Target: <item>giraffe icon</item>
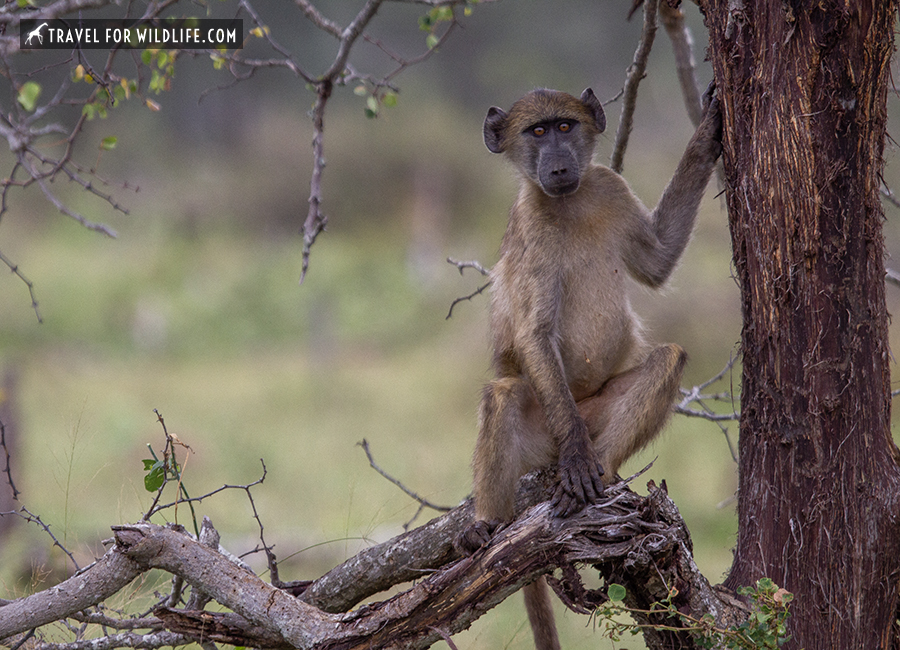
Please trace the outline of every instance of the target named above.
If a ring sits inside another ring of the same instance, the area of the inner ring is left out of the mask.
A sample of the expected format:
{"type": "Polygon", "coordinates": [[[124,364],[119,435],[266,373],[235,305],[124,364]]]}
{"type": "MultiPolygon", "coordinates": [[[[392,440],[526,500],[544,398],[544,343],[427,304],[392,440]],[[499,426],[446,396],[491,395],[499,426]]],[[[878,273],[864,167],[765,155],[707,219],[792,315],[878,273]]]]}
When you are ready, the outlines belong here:
{"type": "Polygon", "coordinates": [[[30,44],[33,37],[37,37],[39,43],[43,44],[43,38],[40,30],[49,25],[45,21],[36,28],[30,32],[29,32],[25,41],[26,46],[30,44]]]}

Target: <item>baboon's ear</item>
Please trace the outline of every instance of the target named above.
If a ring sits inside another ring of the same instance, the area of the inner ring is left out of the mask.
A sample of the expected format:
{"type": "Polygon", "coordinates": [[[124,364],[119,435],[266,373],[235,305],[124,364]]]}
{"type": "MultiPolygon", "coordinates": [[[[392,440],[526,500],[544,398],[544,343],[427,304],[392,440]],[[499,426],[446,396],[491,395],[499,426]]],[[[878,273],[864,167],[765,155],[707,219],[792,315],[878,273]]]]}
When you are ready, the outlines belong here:
{"type": "Polygon", "coordinates": [[[586,88],[581,95],[581,102],[590,110],[594,117],[595,126],[600,133],[604,132],[606,128],[606,120],[605,113],[601,104],[594,94],[591,88],[586,88]]]}
{"type": "Polygon", "coordinates": [[[484,140],[487,147],[492,153],[502,153],[504,149],[502,141],[508,115],[503,110],[495,106],[490,108],[485,119],[483,128],[484,140]]]}

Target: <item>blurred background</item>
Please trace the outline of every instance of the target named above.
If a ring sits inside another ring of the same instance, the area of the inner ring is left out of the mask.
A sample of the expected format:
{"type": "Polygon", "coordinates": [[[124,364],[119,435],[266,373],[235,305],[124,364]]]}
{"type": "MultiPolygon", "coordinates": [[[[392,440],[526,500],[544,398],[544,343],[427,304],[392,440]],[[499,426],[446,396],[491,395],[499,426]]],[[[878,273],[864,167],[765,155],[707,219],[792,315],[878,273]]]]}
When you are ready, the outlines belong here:
{"type": "MultiPolygon", "coordinates": [[[[269,542],[275,542],[283,580],[315,578],[359,549],[401,533],[418,505],[370,468],[358,441],[366,438],[380,467],[432,502],[453,506],[468,496],[479,392],[488,377],[487,294],[459,304],[446,319],[452,299],[473,292],[484,280],[472,270],[459,274],[446,257],[494,264],[516,185],[512,171],[484,148],[480,126],[489,105],[507,106],[529,89],[548,86],[576,94],[589,85],[604,103],[620,91],[640,33],[640,14],[627,22],[627,3],[590,0],[507,0],[478,6],[435,56],[398,76],[399,102],[372,120],[364,117],[365,100],[346,88],[337,89],[326,115],[324,210],[331,222],[314,246],[308,277],[298,286],[311,163],[310,91],[287,71],[264,71],[234,86],[205,56],[179,58],[171,90],[156,97],[159,112],[131,100],[86,125],[78,151],[129,213],[124,216],[75,186],[53,185],[63,200],[89,218],[117,230],[115,240],[89,231],[56,211],[35,188],[12,191],[0,225],[0,249],[33,282],[44,323],[38,324],[26,286],[12,274],[0,275],[0,406],[8,432],[19,502],[0,501],[0,512],[26,505],[84,565],[101,552],[110,525],[138,520],[153,498],[143,487],[143,460],[165,443],[154,409],[164,416],[168,429],[194,451],[184,462],[184,483],[194,497],[226,484],[246,484],[269,472],[253,494],[269,542]],[[96,145],[114,134],[118,146],[101,154],[96,145]]],[[[739,296],[731,268],[727,219],[717,180],[712,181],[685,260],[662,295],[636,291],[636,304],[655,340],[679,342],[690,354],[683,385],[690,387],[718,373],[736,352],[740,336],[739,296]]],[[[737,428],[676,415],[661,440],[630,461],[623,474],[654,464],[633,486],[665,480],[693,535],[697,564],[714,583],[728,570],[734,541],[737,428]]],[[[646,203],[654,206],[692,132],[677,84],[669,39],[659,30],[640,98],[623,174],[646,203]]],[[[71,569],[38,526],[5,516],[0,519],[0,599],[47,587],[71,569]]],[[[335,41],[319,33],[288,3],[260,0],[254,3],[278,39],[310,70],[322,70],[335,54],[335,41]]],[[[532,643],[521,601],[515,596],[454,639],[460,648],[530,648],[532,643]]],[[[221,493],[197,506],[198,516],[209,515],[230,551],[241,554],[258,544],[258,527],[243,491],[221,493]]],[[[389,2],[372,23],[371,34],[408,57],[425,50],[425,34],[416,25],[423,8],[389,2]]],[[[560,609],[564,646],[613,648],[589,619],[560,609]]],[[[702,87],[710,80],[702,18],[694,5],[686,3],[702,87]]],[[[387,71],[391,63],[370,44],[361,43],[350,60],[359,68],[387,71]]],[[[327,16],[345,25],[362,3],[333,0],[316,3],[327,16]]],[[[609,131],[599,141],[596,161],[608,163],[621,106],[608,104],[609,131]]],[[[900,247],[898,209],[886,204],[885,239],[889,254],[900,247]]],[[[885,181],[900,188],[896,153],[888,143],[885,181]]],[[[739,392],[739,366],[709,390],[739,392]]],[[[900,289],[888,286],[889,308],[896,312],[900,289]]],[[[0,173],[10,174],[13,158],[0,152],[0,173]]],[[[261,571],[261,557],[248,558],[261,571]]]]}

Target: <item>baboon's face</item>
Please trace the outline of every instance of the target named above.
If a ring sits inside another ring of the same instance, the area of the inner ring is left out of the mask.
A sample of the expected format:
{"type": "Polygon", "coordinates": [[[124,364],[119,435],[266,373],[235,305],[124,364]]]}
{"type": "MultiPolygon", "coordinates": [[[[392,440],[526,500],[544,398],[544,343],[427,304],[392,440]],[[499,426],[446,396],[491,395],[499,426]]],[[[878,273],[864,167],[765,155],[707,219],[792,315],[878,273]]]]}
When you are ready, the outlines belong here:
{"type": "Polygon", "coordinates": [[[485,143],[492,152],[505,153],[525,176],[540,187],[548,196],[563,196],[577,191],[583,172],[590,163],[596,137],[605,127],[605,118],[601,105],[589,88],[580,99],[559,91],[539,90],[531,92],[515,103],[508,114],[495,106],[490,109],[484,124],[485,143]]]}

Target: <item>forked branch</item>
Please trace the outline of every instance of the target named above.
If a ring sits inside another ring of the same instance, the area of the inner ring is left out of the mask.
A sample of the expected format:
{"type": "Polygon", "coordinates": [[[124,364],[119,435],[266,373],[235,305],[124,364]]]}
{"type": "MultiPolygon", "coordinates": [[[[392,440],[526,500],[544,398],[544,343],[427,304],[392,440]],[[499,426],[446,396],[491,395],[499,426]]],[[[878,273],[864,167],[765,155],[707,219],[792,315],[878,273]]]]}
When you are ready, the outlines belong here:
{"type": "MultiPolygon", "coordinates": [[[[567,519],[553,518],[544,499],[553,482],[538,475],[529,477],[520,490],[521,517],[497,533],[489,545],[466,559],[457,557],[447,542],[471,520],[471,504],[463,505],[424,526],[347,561],[333,571],[353,575],[361,572],[377,578],[347,600],[343,589],[330,596],[315,588],[322,578],[298,599],[267,583],[212,548],[191,538],[180,529],[145,523],[114,527],[115,545],[98,561],[58,586],[0,606],[0,639],[10,643],[29,630],[73,615],[117,593],[140,574],[153,568],[169,572],[229,609],[229,613],[177,609],[163,604],[141,623],[153,630],[144,637],[184,643],[189,639],[268,648],[424,648],[469,626],[476,618],[539,575],[560,569],[563,577],[552,582],[572,607],[587,611],[604,598],[604,593],[585,588],[573,567],[595,564],[607,580],[656,583],[660,590],[677,580],[685,587],[679,604],[698,616],[709,612],[718,620],[728,610],[693,565],[686,528],[664,490],[651,487],[650,497],[640,497],[622,484],[611,485],[602,501],[567,519]],[[389,599],[347,611],[360,599],[415,577],[417,584],[389,599]],[[412,568],[395,554],[418,546],[420,563],[412,568]]],[[[140,644],[137,632],[105,636],[96,647],[109,648],[140,644]]],[[[651,587],[635,585],[633,592],[638,607],[657,594],[651,587]]],[[[63,650],[64,644],[44,644],[47,650],[63,650]]]]}

